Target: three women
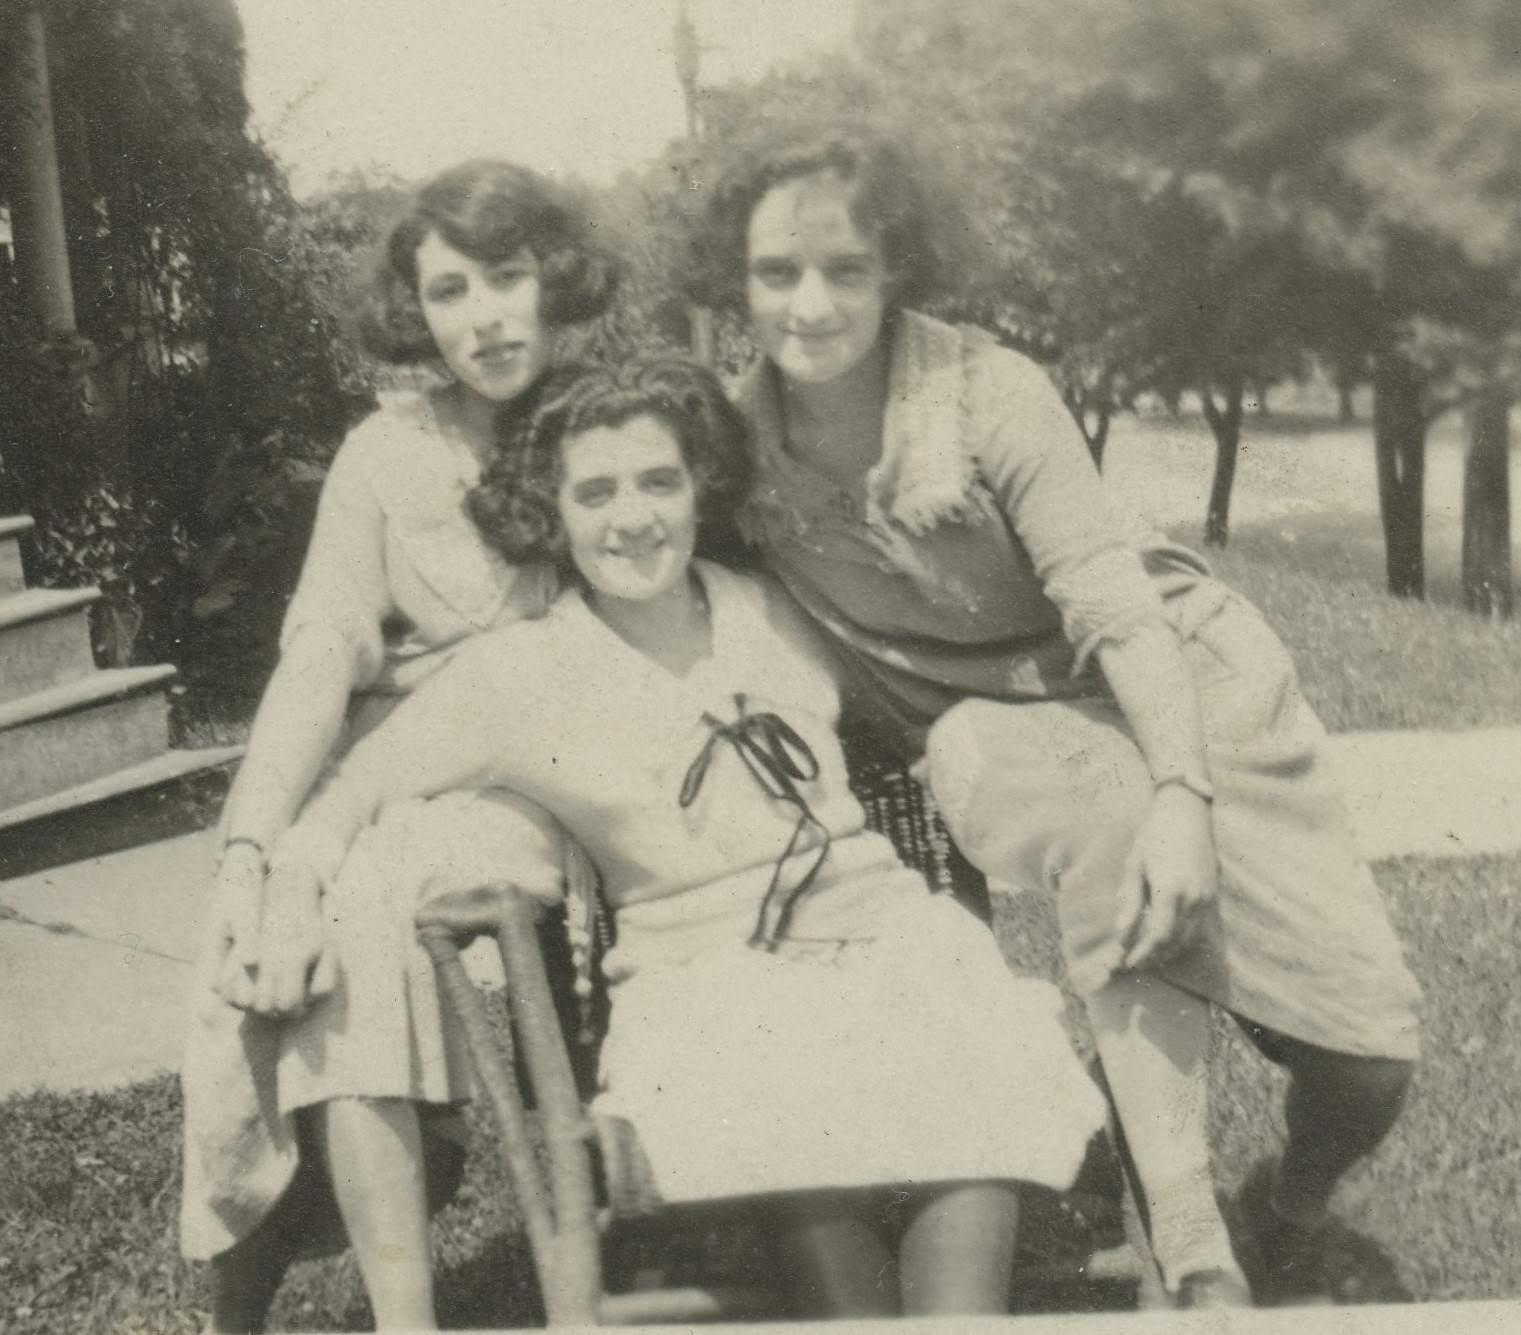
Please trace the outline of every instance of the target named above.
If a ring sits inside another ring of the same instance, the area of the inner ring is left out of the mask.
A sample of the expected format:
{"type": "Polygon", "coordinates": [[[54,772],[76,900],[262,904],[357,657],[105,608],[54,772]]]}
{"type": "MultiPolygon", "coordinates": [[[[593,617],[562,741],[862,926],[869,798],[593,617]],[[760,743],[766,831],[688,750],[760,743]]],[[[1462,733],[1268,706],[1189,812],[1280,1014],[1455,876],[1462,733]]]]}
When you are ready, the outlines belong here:
{"type": "MultiPolygon", "coordinates": [[[[753,429],[757,485],[744,522],[776,573],[843,662],[848,706],[917,757],[963,851],[994,878],[1056,893],[1071,977],[1086,996],[1105,1069],[1142,1177],[1158,1256],[1181,1303],[1246,1300],[1213,1195],[1203,1123],[1208,1000],[1230,1008],[1265,1052],[1291,1070],[1287,1147],[1250,1185],[1267,1297],[1304,1281],[1321,1286],[1317,1232],[1336,1179],[1383,1136],[1397,1112],[1415,1052],[1414,987],[1325,773],[1320,732],[1271,633],[1190,554],[1114,521],[1071,420],[1038,369],[976,333],[933,322],[907,308],[933,290],[935,245],[924,194],[889,143],[852,132],[813,132],[749,156],[715,189],[701,256],[711,300],[747,311],[764,356],[738,396],[753,429]]],[[[274,938],[305,943],[285,966],[223,972],[222,991],[268,1012],[297,1011],[332,980],[309,873],[322,863],[324,909],[395,927],[381,952],[343,943],[336,954],[376,976],[407,977],[408,1015],[438,1021],[409,943],[410,903],[430,857],[418,811],[503,809],[511,835],[492,845],[472,834],[449,842],[483,852],[455,875],[554,893],[559,836],[542,812],[507,796],[397,803],[347,851],[348,836],[392,790],[373,762],[359,762],[327,850],[291,843],[284,869],[298,890],[274,896],[264,911],[274,938]],[[365,880],[405,868],[389,918],[360,911],[365,880]]],[[[774,992],[749,954],[707,952],[738,920],[727,898],[694,939],[682,913],[736,870],[697,860],[691,877],[637,850],[636,823],[531,773],[486,760],[469,776],[441,763],[430,781],[507,782],[549,804],[609,866],[639,869],[621,896],[634,941],[675,944],[681,984],[662,994],[663,957],[629,965],[623,1014],[644,994],[650,1034],[671,1023],[683,988],[707,968],[716,991],[734,974],[779,1002],[802,974],[774,992]]],[[[717,662],[726,603],[735,623],[784,617],[707,569],[657,612],[629,594],[670,566],[681,545],[584,541],[576,565],[601,599],[602,651],[618,676],[683,718],[685,682],[717,662]]],[[[486,300],[487,317],[427,323],[459,383],[456,427],[477,445],[500,403],[534,404],[533,343],[486,300]]],[[[509,253],[478,252],[432,221],[400,243],[402,288],[443,304],[561,275],[563,265],[508,228],[509,253]],[[455,266],[436,290],[427,285],[437,255],[455,266]]],[[[230,848],[251,881],[334,745],[337,712],[323,708],[315,761],[285,767],[250,834],[239,825],[244,791],[260,792],[261,730],[229,813],[230,848]]],[[[319,1081],[277,1106],[379,1107],[397,1166],[418,1162],[413,1100],[458,1097],[452,1078],[352,1096],[319,1081]]],[[[615,461],[641,446],[615,431],[588,492],[557,492],[562,531],[625,487],[676,497],[689,481],[667,460],[642,481],[615,461]]],[[[799,817],[786,848],[863,847],[854,815],[824,817],[786,791],[769,799],[799,817]]],[[[669,1056],[618,1041],[608,1053],[626,1091],[651,1069],[681,1079],[669,1056]]],[[[329,1040],[319,1025],[303,1059],[296,1023],[277,1044],[295,1090],[329,1040]]],[[[849,1212],[826,1211],[810,1234],[821,1250],[861,1248],[849,1212]]],[[[832,706],[798,694],[827,793],[834,745],[816,726],[832,706]]],[[[511,575],[516,594],[441,643],[527,611],[525,575],[511,575]]],[[[999,1047],[977,1016],[1001,1011],[964,1001],[945,1029],[999,1047]]],[[[414,1272],[389,1310],[416,1324],[431,1295],[414,1272]]],[[[749,736],[742,703],[709,714],[713,737],[749,736]]],[[[496,565],[470,542],[475,569],[521,573],[530,543],[496,565]]],[[[425,1268],[422,1188],[402,1192],[425,1268]]],[[[786,868],[747,891],[774,915],[786,868]]],[[[794,623],[766,645],[780,664],[806,639],[794,623]]],[[[614,720],[635,752],[671,736],[637,738],[637,712],[614,720]]],[[[768,828],[736,798],[733,839],[768,828]]],[[[440,1025],[435,1070],[456,1070],[446,1027],[440,1025]]],[[[575,701],[542,714],[574,735],[575,701]]],[[[854,950],[860,919],[822,933],[854,950]]],[[[338,616],[344,661],[368,663],[338,616]]],[[[981,1180],[1033,1174],[990,1159],[981,1180]]],[[[852,905],[827,876],[817,904],[852,905]]],[[[364,1265],[363,1205],[347,1215],[364,1265]]],[[[990,1113],[984,1149],[996,1159],[1000,1119],[990,1113]]],[[[602,426],[666,422],[652,409],[602,426]]],[[[458,577],[449,560],[425,584],[458,577]]],[[[926,996],[947,995],[929,968],[926,996]]],[[[242,1219],[268,1207],[268,1186],[242,1219]]],[[[536,293],[541,326],[554,308],[536,293]]]]}

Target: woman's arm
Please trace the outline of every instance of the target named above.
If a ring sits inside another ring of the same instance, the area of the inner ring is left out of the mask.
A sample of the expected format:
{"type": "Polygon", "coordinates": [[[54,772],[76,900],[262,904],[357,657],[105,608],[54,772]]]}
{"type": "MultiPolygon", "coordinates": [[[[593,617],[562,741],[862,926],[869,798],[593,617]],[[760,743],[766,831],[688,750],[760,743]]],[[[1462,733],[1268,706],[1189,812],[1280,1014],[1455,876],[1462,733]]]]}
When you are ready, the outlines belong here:
{"type": "Polygon", "coordinates": [[[284,622],[280,658],[256,714],[244,760],[221,815],[223,850],[215,886],[213,910],[224,953],[216,974],[218,991],[232,1004],[245,1007],[253,1001],[254,948],[266,862],[280,835],[290,824],[330,756],[341,732],[352,691],[373,679],[382,662],[381,623],[391,606],[384,566],[384,516],[367,479],[366,451],[363,436],[350,439],[339,451],[325,481],[300,581],[284,622]]]}
{"type": "Polygon", "coordinates": [[[224,808],[222,823],[224,842],[213,890],[214,929],[223,951],[214,975],[217,992],[230,1004],[245,1009],[254,1003],[257,965],[257,936],[268,856],[280,834],[289,826],[333,748],[342,727],[351,690],[352,670],[342,653],[321,653],[319,637],[308,634],[282,656],[262,699],[251,732],[246,757],[224,808]]]}
{"type": "Polygon", "coordinates": [[[281,838],[271,859],[259,929],[253,1009],[271,1015],[300,1014],[308,1000],[336,980],[325,948],[321,909],[322,888],[336,877],[355,837],[391,801],[511,780],[509,735],[514,729],[505,704],[513,695],[491,656],[470,648],[443,668],[352,750],[281,838]]]}
{"type": "Polygon", "coordinates": [[[1123,968],[1144,969],[1192,941],[1204,911],[1217,894],[1217,866],[1212,829],[1208,779],[1198,701],[1175,633],[1162,622],[1148,622],[1120,640],[1105,641],[1095,650],[1101,667],[1157,785],[1151,806],[1129,856],[1118,898],[1115,932],[1124,949],[1123,968]]]}
{"type": "Polygon", "coordinates": [[[1082,660],[1095,656],[1158,786],[1150,810],[1133,847],[1119,899],[1115,932],[1125,947],[1125,967],[1142,968],[1187,943],[1216,892],[1217,871],[1207,791],[1207,772],[1197,696],[1176,636],[1163,618],[1161,601],[1130,541],[1137,527],[1116,515],[1071,415],[1044,373],[1030,361],[1002,351],[988,354],[997,370],[999,423],[983,447],[980,464],[1013,529],[1028,552],[1045,589],[1062,614],[1064,627],[1082,660]]]}

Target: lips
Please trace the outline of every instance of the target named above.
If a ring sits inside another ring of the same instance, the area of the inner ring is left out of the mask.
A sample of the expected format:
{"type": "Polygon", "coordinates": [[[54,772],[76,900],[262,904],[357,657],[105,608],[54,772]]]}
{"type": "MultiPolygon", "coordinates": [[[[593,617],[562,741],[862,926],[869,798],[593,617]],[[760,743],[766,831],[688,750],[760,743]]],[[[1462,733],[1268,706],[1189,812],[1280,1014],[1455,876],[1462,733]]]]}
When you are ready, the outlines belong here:
{"type": "Polygon", "coordinates": [[[627,542],[616,548],[605,549],[611,557],[626,560],[639,560],[653,555],[664,547],[666,541],[662,538],[652,538],[635,542],[627,542]]]}
{"type": "Polygon", "coordinates": [[[474,360],[490,363],[498,363],[508,361],[516,357],[522,350],[524,345],[520,343],[499,343],[483,347],[474,352],[472,356],[474,360]]]}

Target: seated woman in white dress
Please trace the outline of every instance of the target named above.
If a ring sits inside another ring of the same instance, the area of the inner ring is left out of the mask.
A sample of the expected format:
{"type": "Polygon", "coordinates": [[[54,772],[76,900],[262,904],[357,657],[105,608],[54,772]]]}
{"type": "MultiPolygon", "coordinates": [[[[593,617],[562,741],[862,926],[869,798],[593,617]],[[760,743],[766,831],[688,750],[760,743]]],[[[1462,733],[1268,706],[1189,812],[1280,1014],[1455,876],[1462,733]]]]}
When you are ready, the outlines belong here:
{"type": "Polygon", "coordinates": [[[352,751],[277,848],[266,893],[281,905],[260,948],[260,971],[282,1008],[299,1006],[321,953],[324,918],[364,908],[327,901],[352,839],[389,803],[459,787],[506,785],[550,811],[597,862],[619,937],[605,964],[613,999],[596,1109],[632,1122],[667,1203],[783,1194],[816,1291],[834,1311],[854,1313],[1004,1311],[1021,1182],[1069,1187],[1105,1107],[1065,1039],[1054,987],[1009,976],[991,933],[948,896],[935,896],[865,821],[847,786],[834,682],[806,627],[764,584],[692,556],[701,535],[719,534],[750,481],[742,425],[711,374],[665,359],[577,374],[546,390],[516,464],[490,473],[474,511],[508,561],[554,556],[572,578],[545,618],[488,633],[463,651],[352,751]],[[908,1204],[891,1236],[881,1227],[883,1190],[908,1204]]]}

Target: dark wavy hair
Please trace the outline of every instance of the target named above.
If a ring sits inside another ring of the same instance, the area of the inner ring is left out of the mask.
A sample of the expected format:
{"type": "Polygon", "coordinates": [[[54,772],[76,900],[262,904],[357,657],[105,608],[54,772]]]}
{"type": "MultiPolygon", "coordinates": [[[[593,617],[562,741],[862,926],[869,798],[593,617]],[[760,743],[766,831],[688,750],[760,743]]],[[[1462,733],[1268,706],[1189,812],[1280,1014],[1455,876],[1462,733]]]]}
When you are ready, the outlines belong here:
{"type": "Polygon", "coordinates": [[[573,198],[536,172],[505,162],[480,158],[450,168],[418,189],[387,235],[358,302],[358,326],[365,344],[376,356],[394,363],[420,362],[437,355],[418,298],[417,248],[434,231],[457,251],[485,265],[508,260],[526,247],[539,262],[541,290],[540,319],[550,328],[591,319],[605,311],[617,287],[618,269],[615,260],[594,241],[589,217],[573,198]]]}
{"type": "Polygon", "coordinates": [[[850,212],[857,229],[879,237],[892,286],[891,303],[894,309],[918,304],[954,281],[959,266],[954,251],[954,224],[945,192],[931,190],[926,167],[896,133],[866,122],[838,121],[794,126],[739,143],[720,172],[692,238],[687,291],[694,301],[723,311],[745,312],[749,224],[756,208],[769,190],[799,178],[823,174],[836,174],[851,187],[850,212]]]}
{"type": "Polygon", "coordinates": [[[750,494],[753,472],[747,426],[715,375],[703,366],[677,357],[651,355],[608,366],[568,366],[549,371],[530,411],[499,414],[496,449],[479,485],[467,497],[468,510],[487,543],[513,563],[549,560],[567,570],[568,557],[558,506],[564,440],[598,427],[615,427],[641,416],[652,416],[671,428],[696,487],[699,553],[728,561],[744,556],[734,530],[734,515],[750,494]]]}

